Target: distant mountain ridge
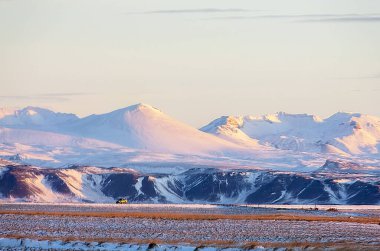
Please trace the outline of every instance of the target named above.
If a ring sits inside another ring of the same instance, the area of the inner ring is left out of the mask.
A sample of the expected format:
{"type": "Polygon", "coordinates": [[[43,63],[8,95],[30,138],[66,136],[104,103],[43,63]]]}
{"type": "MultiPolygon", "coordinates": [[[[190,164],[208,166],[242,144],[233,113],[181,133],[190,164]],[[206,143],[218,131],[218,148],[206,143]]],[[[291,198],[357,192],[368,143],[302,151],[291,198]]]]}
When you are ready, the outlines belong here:
{"type": "Polygon", "coordinates": [[[80,118],[73,114],[57,113],[43,108],[29,107],[20,110],[0,109],[0,200],[13,200],[45,202],[61,201],[100,202],[112,202],[118,197],[126,197],[131,201],[192,203],[293,203],[380,204],[380,118],[356,113],[337,113],[325,120],[313,115],[279,113],[261,116],[224,116],[199,129],[194,128],[171,117],[154,107],[144,104],[138,104],[107,113],[80,118]]]}
{"type": "Polygon", "coordinates": [[[30,106],[19,110],[5,109],[0,109],[0,127],[19,129],[36,130],[72,136],[82,138],[89,138],[135,149],[166,153],[197,154],[222,153],[228,151],[239,151],[243,149],[260,150],[271,148],[301,152],[309,152],[330,153],[342,156],[369,155],[378,155],[380,151],[380,118],[373,116],[356,113],[337,113],[325,119],[313,115],[303,114],[288,114],[283,112],[260,116],[223,116],[213,121],[199,130],[176,120],[154,107],[141,103],[107,113],[80,118],[73,114],[57,113],[46,109],[30,106]]]}
{"type": "MultiPolygon", "coordinates": [[[[194,168],[175,174],[155,174],[143,173],[126,168],[75,167],[60,169],[39,168],[34,166],[12,165],[8,165],[0,169],[0,202],[2,194],[4,201],[57,202],[81,202],[114,203],[119,197],[124,197],[133,203],[139,202],[162,203],[217,203],[228,204],[233,203],[264,204],[315,204],[380,204],[380,177],[374,177],[349,173],[327,174],[323,170],[309,174],[274,172],[255,170],[222,170],[211,168],[194,168]]],[[[324,166],[340,164],[331,161],[324,166]]]]}
{"type": "MultiPolygon", "coordinates": [[[[205,133],[172,118],[152,106],[144,104],[137,104],[108,113],[99,115],[91,115],[81,119],[72,114],[56,113],[46,109],[30,107],[10,112],[0,117],[0,127],[6,127],[0,130],[0,139],[9,143],[12,139],[16,139],[14,143],[21,143],[25,142],[28,144],[33,143],[27,138],[33,138],[34,133],[39,139],[35,142],[54,143],[53,141],[42,140],[43,136],[42,131],[49,133],[54,133],[54,137],[66,141],[68,136],[78,138],[84,138],[106,142],[126,147],[156,152],[171,153],[198,154],[205,154],[239,150],[239,146],[209,134],[205,133]],[[17,132],[22,135],[28,134],[28,137],[17,137],[17,132]],[[39,130],[34,132],[30,130],[39,130]]],[[[46,134],[46,137],[51,138],[53,135],[46,134]]]]}
{"type": "Polygon", "coordinates": [[[131,148],[140,149],[157,152],[189,154],[216,153],[231,150],[237,150],[239,146],[221,139],[210,134],[205,133],[190,126],[178,121],[162,112],[156,108],[146,104],[138,104],[104,114],[98,115],[92,115],[63,126],[61,127],[65,133],[97,139],[110,142],[131,148]]]}
{"type": "Polygon", "coordinates": [[[380,150],[380,118],[372,116],[355,113],[337,113],[324,120],[314,115],[278,113],[277,114],[258,116],[225,116],[215,120],[209,124],[201,128],[202,131],[211,133],[222,138],[228,138],[235,142],[244,142],[251,140],[263,145],[271,146],[280,149],[304,152],[310,152],[333,153],[340,155],[347,155],[378,154],[380,150]]]}
{"type": "Polygon", "coordinates": [[[12,109],[6,109],[4,108],[0,109],[0,126],[13,127],[19,127],[29,129],[41,126],[42,127],[57,125],[64,123],[68,123],[79,119],[76,115],[72,114],[64,113],[57,113],[47,109],[36,107],[29,106],[20,110],[12,109]]]}

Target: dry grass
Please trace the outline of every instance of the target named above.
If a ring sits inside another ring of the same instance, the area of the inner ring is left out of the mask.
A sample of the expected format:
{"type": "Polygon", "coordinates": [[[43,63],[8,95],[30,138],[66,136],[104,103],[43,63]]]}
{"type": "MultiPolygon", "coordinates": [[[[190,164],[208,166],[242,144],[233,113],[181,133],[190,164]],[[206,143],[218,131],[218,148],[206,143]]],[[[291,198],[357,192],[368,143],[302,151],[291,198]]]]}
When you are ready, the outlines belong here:
{"type": "Polygon", "coordinates": [[[214,214],[199,214],[177,213],[144,212],[59,212],[23,211],[1,210],[0,214],[23,215],[33,215],[72,217],[89,217],[112,218],[143,218],[154,219],[177,220],[226,220],[224,219],[233,220],[272,220],[295,221],[306,221],[329,222],[346,222],[366,224],[380,224],[380,218],[376,217],[338,217],[318,216],[287,214],[276,214],[254,215],[236,215],[214,214]]]}
{"type": "Polygon", "coordinates": [[[336,208],[329,208],[325,211],[330,212],[338,212],[338,209],[336,208]]]}

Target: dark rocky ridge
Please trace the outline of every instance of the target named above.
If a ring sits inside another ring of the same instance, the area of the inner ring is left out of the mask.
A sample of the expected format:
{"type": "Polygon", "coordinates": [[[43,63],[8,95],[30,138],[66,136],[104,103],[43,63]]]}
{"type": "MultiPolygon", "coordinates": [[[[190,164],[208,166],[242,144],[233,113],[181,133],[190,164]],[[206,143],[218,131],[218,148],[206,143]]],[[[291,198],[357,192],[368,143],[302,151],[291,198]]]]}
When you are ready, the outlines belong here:
{"type": "Polygon", "coordinates": [[[65,201],[100,202],[111,202],[120,197],[124,197],[133,202],[188,203],[238,203],[261,204],[265,203],[288,204],[308,204],[312,203],[325,204],[380,204],[380,177],[376,175],[344,173],[327,174],[324,168],[320,172],[308,173],[291,173],[250,170],[231,170],[227,171],[213,168],[194,168],[177,175],[167,175],[159,174],[151,175],[141,174],[130,169],[114,168],[107,169],[101,168],[72,167],[65,169],[51,169],[21,165],[17,166],[7,166],[0,175],[0,193],[3,199],[19,199],[23,201],[47,201],[43,193],[47,190],[58,196],[50,200],[61,201],[63,197],[65,201]],[[71,183],[74,179],[71,172],[64,172],[70,169],[81,177],[80,185],[71,183]],[[78,191],[84,195],[78,196],[78,191]]]}

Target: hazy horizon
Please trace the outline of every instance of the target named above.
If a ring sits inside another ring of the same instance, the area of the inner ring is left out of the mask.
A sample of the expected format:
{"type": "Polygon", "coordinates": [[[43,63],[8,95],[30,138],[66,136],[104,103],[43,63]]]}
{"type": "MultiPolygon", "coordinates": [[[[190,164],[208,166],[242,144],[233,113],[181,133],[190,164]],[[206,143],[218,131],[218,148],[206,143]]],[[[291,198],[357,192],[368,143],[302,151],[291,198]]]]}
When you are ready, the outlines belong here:
{"type": "Polygon", "coordinates": [[[0,42],[0,106],[14,107],[39,106],[62,112],[75,113],[82,117],[94,113],[104,113],[141,102],[158,108],[173,117],[197,127],[203,126],[215,118],[225,115],[260,115],[279,112],[315,114],[324,118],[340,111],[357,112],[379,116],[380,74],[380,2],[367,0],[361,1],[289,1],[285,2],[269,1],[203,1],[179,2],[173,0],[156,2],[95,1],[3,0],[0,4],[0,31],[2,35],[0,42]]]}

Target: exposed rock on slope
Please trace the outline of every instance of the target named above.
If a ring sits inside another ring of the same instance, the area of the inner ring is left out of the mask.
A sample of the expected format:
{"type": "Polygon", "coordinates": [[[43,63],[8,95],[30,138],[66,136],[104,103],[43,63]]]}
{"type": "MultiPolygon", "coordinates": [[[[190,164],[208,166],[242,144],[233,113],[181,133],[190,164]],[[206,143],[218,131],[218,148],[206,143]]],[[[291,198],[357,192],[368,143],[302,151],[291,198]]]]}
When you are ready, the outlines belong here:
{"type": "Polygon", "coordinates": [[[210,168],[205,169],[199,168],[192,169],[178,174],[143,174],[130,169],[115,168],[107,169],[91,167],[77,167],[62,169],[46,169],[28,166],[5,166],[0,174],[0,193],[5,200],[13,200],[47,202],[67,202],[71,201],[90,202],[113,202],[120,197],[125,197],[132,202],[195,203],[241,203],[260,204],[264,203],[321,204],[380,204],[380,180],[379,176],[346,174],[333,174],[317,173],[305,174],[243,170],[224,171],[210,168]]]}

